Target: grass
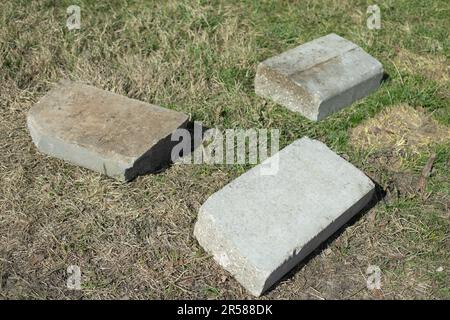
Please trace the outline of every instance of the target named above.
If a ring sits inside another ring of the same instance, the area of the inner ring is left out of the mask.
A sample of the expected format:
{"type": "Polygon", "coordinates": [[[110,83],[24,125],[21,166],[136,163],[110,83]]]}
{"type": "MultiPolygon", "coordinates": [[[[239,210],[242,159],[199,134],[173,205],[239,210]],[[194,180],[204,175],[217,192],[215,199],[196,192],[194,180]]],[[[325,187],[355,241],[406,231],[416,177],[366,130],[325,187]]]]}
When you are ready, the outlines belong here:
{"type": "Polygon", "coordinates": [[[160,174],[143,176],[128,184],[122,184],[95,173],[40,154],[33,145],[26,128],[26,112],[59,79],[65,77],[86,82],[104,89],[187,113],[208,127],[227,128],[277,128],[281,130],[281,147],[305,135],[321,140],[378,182],[387,195],[369,211],[358,217],[288,275],[263,298],[336,298],[449,299],[450,244],[449,239],[450,200],[449,171],[450,146],[448,141],[429,145],[404,161],[400,168],[392,168],[382,160],[389,159],[389,151],[375,152],[369,148],[360,148],[351,142],[351,133],[367,121],[395,105],[406,104],[432,117],[442,126],[450,127],[450,87],[448,82],[450,9],[447,1],[378,1],[382,15],[382,30],[368,30],[365,24],[368,2],[355,0],[333,1],[166,1],[39,1],[11,0],[0,3],[0,298],[122,299],[177,298],[249,298],[248,294],[199,247],[192,235],[197,210],[206,198],[244,171],[242,166],[175,165],[160,174]],[[335,32],[358,44],[382,62],[390,77],[377,92],[319,123],[314,123],[254,94],[253,81],[257,63],[266,58],[330,32],[335,32]],[[437,154],[432,173],[427,179],[426,196],[418,193],[414,185],[432,152],[437,154]],[[66,268],[73,264],[80,266],[82,273],[82,291],[71,291],[66,288],[66,268]],[[382,271],[382,287],[380,292],[366,289],[366,272],[368,265],[378,265],[382,271]],[[82,30],[69,31],[65,27],[67,7],[72,4],[80,5],[82,30]]]}

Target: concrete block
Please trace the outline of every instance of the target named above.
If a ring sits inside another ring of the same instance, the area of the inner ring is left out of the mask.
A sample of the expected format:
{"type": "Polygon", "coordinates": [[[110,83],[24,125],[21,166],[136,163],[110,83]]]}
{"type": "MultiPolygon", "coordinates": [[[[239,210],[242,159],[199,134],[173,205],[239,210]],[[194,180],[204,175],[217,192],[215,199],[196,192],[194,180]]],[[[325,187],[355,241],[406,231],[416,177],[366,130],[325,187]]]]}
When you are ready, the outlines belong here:
{"type": "Polygon", "coordinates": [[[279,169],[275,175],[261,175],[260,167],[273,160],[270,158],[239,177],[214,194],[201,206],[193,233],[200,244],[222,267],[228,271],[253,295],[259,296],[335,232],[371,200],[375,187],[373,182],[362,172],[332,151],[322,143],[305,137],[296,141],[278,153],[279,169]]]}
{"type": "Polygon", "coordinates": [[[320,120],[333,113],[368,95],[379,87],[383,76],[383,69],[382,64],[355,44],[333,33],[304,44],[261,62],[258,66],[255,81],[255,91],[257,95],[270,99],[314,121],[320,120]]]}
{"type": "Polygon", "coordinates": [[[129,98],[80,83],[68,81],[61,81],[30,109],[27,119],[28,127],[33,141],[40,151],[47,154],[124,181],[128,181],[141,174],[158,170],[170,161],[172,144],[170,137],[173,131],[186,126],[188,119],[187,115],[129,98]]]}

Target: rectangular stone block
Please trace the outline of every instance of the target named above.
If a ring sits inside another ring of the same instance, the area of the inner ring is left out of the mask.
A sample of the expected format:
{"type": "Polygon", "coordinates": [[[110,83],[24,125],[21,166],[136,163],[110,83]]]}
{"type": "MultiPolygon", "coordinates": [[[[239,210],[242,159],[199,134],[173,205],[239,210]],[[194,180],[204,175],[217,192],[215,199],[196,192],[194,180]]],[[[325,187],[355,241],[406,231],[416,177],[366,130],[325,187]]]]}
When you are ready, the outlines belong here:
{"type": "Polygon", "coordinates": [[[221,266],[232,274],[248,291],[257,296],[263,293],[363,208],[372,198],[375,187],[373,182],[362,172],[332,151],[322,143],[305,137],[296,141],[262,163],[242,175],[211,196],[200,208],[194,230],[194,234],[200,244],[221,266]],[[261,175],[262,168],[278,157],[278,171],[272,175],[261,175]]]}
{"type": "Polygon", "coordinates": [[[184,114],[129,98],[77,82],[61,81],[30,109],[27,119],[28,127],[33,141],[40,151],[47,154],[124,181],[128,181],[141,174],[158,170],[170,161],[172,145],[176,142],[171,142],[170,136],[176,129],[186,127],[188,120],[188,116],[184,114]]]}
{"type": "Polygon", "coordinates": [[[382,64],[355,44],[333,33],[304,44],[261,62],[258,66],[255,81],[255,91],[257,95],[270,99],[293,111],[301,114],[311,120],[317,121],[349,105],[355,101],[366,96],[378,88],[383,76],[383,69],[382,64]]]}

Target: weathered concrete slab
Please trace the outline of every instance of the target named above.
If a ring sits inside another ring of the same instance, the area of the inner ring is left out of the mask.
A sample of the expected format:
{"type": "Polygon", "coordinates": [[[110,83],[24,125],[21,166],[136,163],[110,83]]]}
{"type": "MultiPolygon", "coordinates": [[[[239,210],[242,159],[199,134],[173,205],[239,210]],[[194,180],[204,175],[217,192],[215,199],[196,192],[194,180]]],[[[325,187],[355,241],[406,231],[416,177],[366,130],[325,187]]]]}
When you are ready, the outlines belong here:
{"type": "Polygon", "coordinates": [[[27,119],[28,127],[33,141],[41,152],[102,173],[115,178],[126,181],[133,179],[137,175],[157,170],[170,161],[171,149],[174,142],[170,142],[170,136],[175,129],[185,126],[188,120],[187,115],[129,98],[80,83],[68,81],[62,81],[29,110],[27,119]]]}
{"type": "Polygon", "coordinates": [[[329,149],[323,143],[307,138],[301,138],[279,152],[279,169],[276,175],[261,175],[260,167],[265,165],[271,158],[250,170],[211,196],[200,209],[194,231],[194,235],[205,250],[213,255],[214,259],[234,276],[252,294],[258,296],[270,287],[366,205],[371,200],[374,190],[374,183],[359,170],[329,149]]]}
{"type": "Polygon", "coordinates": [[[378,88],[383,76],[383,69],[382,64],[355,44],[335,34],[330,34],[304,44],[264,61],[258,65],[255,81],[255,91],[257,95],[271,99],[293,111],[300,113],[309,119],[315,121],[320,120],[357,100],[366,96],[378,88]]]}

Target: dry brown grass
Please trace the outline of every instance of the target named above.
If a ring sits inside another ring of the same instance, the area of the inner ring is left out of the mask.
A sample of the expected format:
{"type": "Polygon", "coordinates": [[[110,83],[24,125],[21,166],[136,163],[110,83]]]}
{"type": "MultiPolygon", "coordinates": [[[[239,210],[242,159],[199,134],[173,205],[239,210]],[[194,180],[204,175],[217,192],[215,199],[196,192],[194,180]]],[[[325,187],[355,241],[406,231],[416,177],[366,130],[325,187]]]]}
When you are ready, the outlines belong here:
{"type": "MultiPolygon", "coordinates": [[[[418,155],[421,151],[425,151],[433,144],[441,144],[450,140],[450,129],[440,124],[422,109],[416,109],[404,104],[400,104],[391,107],[387,109],[370,119],[353,128],[350,134],[350,140],[353,146],[382,154],[389,155],[389,160],[385,163],[398,169],[401,167],[403,161],[409,156],[418,155]]],[[[379,160],[384,160],[380,156],[379,160]]]]}
{"type": "Polygon", "coordinates": [[[405,71],[409,73],[422,75],[432,80],[446,84],[450,81],[450,61],[444,56],[439,54],[433,55],[425,53],[426,54],[417,54],[406,49],[402,48],[397,48],[395,56],[393,60],[394,65],[401,71],[405,71]]]}
{"type": "MultiPolygon", "coordinates": [[[[211,128],[253,127],[281,128],[284,145],[304,135],[321,139],[367,173],[389,191],[393,183],[389,170],[374,167],[345,144],[350,120],[392,104],[383,97],[407,99],[405,92],[421,91],[426,84],[408,83],[404,85],[393,70],[389,70],[393,80],[368,98],[324,122],[314,124],[254,95],[252,81],[257,62],[292,46],[333,31],[365,46],[370,53],[379,58],[408,34],[392,35],[399,30],[398,23],[385,23],[386,32],[378,35],[365,30],[364,19],[365,5],[350,1],[343,7],[341,1],[302,1],[230,3],[226,1],[214,3],[182,1],[159,2],[139,1],[82,2],[82,31],[68,32],[65,28],[65,10],[69,2],[41,1],[1,1],[0,9],[0,298],[114,299],[185,298],[251,298],[235,280],[218,266],[199,246],[191,234],[198,209],[205,199],[243,171],[242,167],[174,165],[160,174],[143,176],[128,184],[122,184],[90,171],[38,153],[33,145],[26,128],[26,113],[53,83],[64,77],[83,81],[107,90],[188,113],[211,128]],[[82,273],[82,291],[71,291],[66,288],[66,268],[73,264],[80,265],[82,273]],[[357,23],[352,22],[352,7],[356,10],[357,23]]],[[[427,200],[402,195],[379,203],[366,214],[361,215],[288,275],[263,298],[313,299],[324,298],[448,298],[449,245],[448,190],[443,183],[448,180],[447,149],[441,147],[432,176],[427,181],[431,195],[427,200]],[[383,273],[381,293],[366,289],[366,267],[371,264],[379,265],[383,273]]],[[[394,17],[399,21],[413,25],[400,9],[394,17]]],[[[424,89],[421,98],[431,103],[435,97],[424,89]]],[[[413,174],[420,171],[424,163],[419,161],[413,174]]],[[[389,68],[390,62],[385,58],[382,63],[389,68]]]]}

